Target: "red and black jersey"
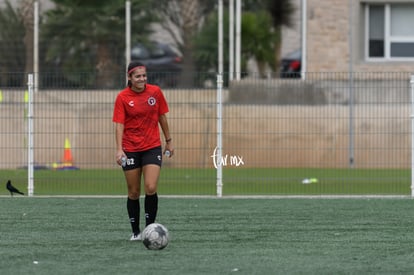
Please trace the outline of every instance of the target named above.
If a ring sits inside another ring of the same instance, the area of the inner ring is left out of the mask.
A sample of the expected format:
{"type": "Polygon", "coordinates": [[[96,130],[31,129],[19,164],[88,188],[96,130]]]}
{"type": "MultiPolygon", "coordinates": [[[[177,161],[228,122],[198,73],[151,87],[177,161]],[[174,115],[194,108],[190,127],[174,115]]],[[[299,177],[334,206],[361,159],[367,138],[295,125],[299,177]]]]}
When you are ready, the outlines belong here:
{"type": "Polygon", "coordinates": [[[122,143],[123,150],[129,152],[135,152],[144,151],[161,145],[159,126],[159,117],[169,111],[168,105],[163,94],[158,86],[147,84],[145,88],[142,92],[134,92],[129,86],[123,90],[117,95],[114,106],[113,118],[113,122],[124,124],[124,129],[122,143]]]}

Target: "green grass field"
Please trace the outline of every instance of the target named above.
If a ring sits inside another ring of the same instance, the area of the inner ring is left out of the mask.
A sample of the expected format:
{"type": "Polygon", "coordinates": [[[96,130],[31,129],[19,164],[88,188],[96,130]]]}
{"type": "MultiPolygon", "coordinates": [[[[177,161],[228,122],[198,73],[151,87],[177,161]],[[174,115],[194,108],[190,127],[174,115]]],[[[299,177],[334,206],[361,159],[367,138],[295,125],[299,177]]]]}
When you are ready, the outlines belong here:
{"type": "MultiPolygon", "coordinates": [[[[328,169],[294,168],[287,169],[275,168],[224,168],[223,173],[223,195],[365,195],[369,194],[382,195],[410,195],[411,174],[409,169],[328,169]],[[319,182],[310,184],[302,184],[303,178],[317,178],[319,182]]],[[[35,182],[34,195],[124,195],[126,190],[124,177],[121,169],[111,170],[84,170],[70,171],[36,170],[34,174],[35,182]]],[[[216,195],[216,169],[181,169],[164,167],[162,171],[159,186],[159,193],[166,195],[216,195]]],[[[5,183],[6,179],[11,179],[14,185],[20,189],[27,191],[27,170],[0,170],[0,180],[5,183]]],[[[0,188],[0,195],[7,195],[5,188],[0,188]]]]}
{"type": "Polygon", "coordinates": [[[410,274],[414,269],[414,236],[413,201],[409,199],[255,199],[173,198],[160,197],[158,221],[167,226],[171,234],[171,241],[166,249],[159,251],[149,251],[139,242],[129,242],[130,228],[126,212],[126,200],[119,198],[51,198],[3,197],[0,201],[1,236],[0,241],[0,274],[193,274],[391,274],[410,274]]]}

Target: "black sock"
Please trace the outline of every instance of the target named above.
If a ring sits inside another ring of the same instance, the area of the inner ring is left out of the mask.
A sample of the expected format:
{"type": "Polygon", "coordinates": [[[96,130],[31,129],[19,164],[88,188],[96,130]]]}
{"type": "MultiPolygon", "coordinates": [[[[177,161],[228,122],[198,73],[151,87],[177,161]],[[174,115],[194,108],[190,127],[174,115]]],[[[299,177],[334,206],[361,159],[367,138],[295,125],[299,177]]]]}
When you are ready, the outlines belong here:
{"type": "Polygon", "coordinates": [[[156,192],[155,194],[151,195],[146,195],[145,198],[145,212],[146,226],[147,226],[152,223],[154,223],[156,218],[158,206],[158,197],[156,192]]]}
{"type": "Polygon", "coordinates": [[[127,201],[127,209],[133,233],[137,235],[140,231],[139,225],[140,213],[140,206],[139,199],[135,200],[128,198],[127,201]]]}

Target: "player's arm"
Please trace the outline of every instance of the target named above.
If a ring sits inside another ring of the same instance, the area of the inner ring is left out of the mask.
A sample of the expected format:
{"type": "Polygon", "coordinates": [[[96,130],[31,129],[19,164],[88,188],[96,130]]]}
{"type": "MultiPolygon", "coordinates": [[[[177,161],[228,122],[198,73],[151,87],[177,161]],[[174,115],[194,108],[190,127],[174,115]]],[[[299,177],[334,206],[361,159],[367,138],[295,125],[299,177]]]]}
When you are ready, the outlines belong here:
{"type": "Polygon", "coordinates": [[[122,142],[124,127],[124,125],[120,123],[116,123],[115,121],[115,132],[116,150],[116,160],[119,165],[121,165],[121,158],[125,155],[122,148],[122,142]]]}
{"type": "Polygon", "coordinates": [[[172,139],[169,131],[169,127],[167,119],[165,114],[159,116],[159,123],[163,132],[165,139],[166,143],[164,152],[168,150],[169,152],[170,150],[170,158],[174,153],[174,149],[172,145],[172,139]]]}

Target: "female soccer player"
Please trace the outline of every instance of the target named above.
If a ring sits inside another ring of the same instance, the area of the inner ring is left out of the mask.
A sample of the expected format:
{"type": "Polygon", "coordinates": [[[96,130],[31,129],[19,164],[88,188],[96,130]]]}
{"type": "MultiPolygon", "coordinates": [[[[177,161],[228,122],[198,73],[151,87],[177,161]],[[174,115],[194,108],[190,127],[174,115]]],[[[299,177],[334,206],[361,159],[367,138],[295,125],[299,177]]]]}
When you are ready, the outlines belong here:
{"type": "Polygon", "coordinates": [[[165,114],[169,111],[168,105],[162,92],[158,86],[147,84],[147,80],[146,69],[144,65],[138,62],[131,62],[128,67],[128,86],[117,95],[114,106],[113,119],[115,126],[116,152],[116,162],[121,165],[124,172],[128,190],[127,209],[133,233],[130,239],[132,241],[141,240],[139,220],[140,220],[140,204],[139,200],[141,189],[141,178],[143,178],[145,195],[144,204],[146,226],[155,222],[158,208],[157,186],[162,162],[162,152],[159,125],[160,125],[165,138],[165,148],[164,153],[168,152],[168,157],[173,156],[174,152],[167,119],[165,114]]]}

